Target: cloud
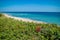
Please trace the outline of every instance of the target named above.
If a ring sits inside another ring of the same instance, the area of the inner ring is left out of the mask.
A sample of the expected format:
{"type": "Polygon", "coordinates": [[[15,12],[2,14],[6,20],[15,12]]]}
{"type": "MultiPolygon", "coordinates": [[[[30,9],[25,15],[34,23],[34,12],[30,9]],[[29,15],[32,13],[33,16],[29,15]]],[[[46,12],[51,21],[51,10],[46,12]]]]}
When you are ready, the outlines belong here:
{"type": "Polygon", "coordinates": [[[29,11],[40,12],[60,12],[59,9],[60,11],[60,8],[58,7],[53,6],[41,5],[21,5],[23,6],[19,5],[12,5],[14,6],[10,6],[1,8],[0,12],[1,11],[17,11],[15,12],[24,11],[29,11]]]}

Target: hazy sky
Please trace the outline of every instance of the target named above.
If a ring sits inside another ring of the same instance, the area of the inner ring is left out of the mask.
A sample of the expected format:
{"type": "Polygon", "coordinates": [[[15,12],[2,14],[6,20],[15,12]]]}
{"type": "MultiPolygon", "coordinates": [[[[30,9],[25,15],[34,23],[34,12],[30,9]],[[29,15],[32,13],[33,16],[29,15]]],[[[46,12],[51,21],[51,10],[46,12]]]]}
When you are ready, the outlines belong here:
{"type": "Polygon", "coordinates": [[[21,11],[28,11],[31,12],[29,11],[40,12],[60,12],[60,0],[0,0],[0,12],[3,11],[18,11],[16,12],[21,11]]]}

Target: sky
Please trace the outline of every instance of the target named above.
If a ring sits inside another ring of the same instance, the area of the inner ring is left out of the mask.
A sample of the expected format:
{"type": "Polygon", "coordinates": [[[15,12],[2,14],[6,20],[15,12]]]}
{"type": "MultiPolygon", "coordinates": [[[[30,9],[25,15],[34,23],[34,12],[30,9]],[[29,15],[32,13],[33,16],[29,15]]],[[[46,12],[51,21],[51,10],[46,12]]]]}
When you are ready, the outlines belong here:
{"type": "Polygon", "coordinates": [[[22,12],[20,11],[25,12],[60,12],[60,0],[0,0],[0,12],[7,12],[5,11],[10,12],[22,12]]]}

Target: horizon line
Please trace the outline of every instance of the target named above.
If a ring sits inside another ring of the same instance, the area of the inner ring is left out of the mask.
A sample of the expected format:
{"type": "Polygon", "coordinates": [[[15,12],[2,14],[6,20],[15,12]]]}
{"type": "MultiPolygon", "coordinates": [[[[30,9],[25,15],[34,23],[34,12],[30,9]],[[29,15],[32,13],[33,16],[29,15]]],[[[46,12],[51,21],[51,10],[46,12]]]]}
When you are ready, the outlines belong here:
{"type": "MultiPolygon", "coordinates": [[[[0,12],[0,13],[15,13],[15,11],[12,12],[12,11],[7,12],[5,11],[5,12],[0,12]]],[[[24,13],[25,11],[19,11],[19,12],[23,12],[24,13]]],[[[34,12],[34,11],[30,11],[30,12],[34,12]]],[[[28,11],[29,12],[29,11],[28,11]]],[[[17,12],[18,13],[18,12],[17,12]]],[[[59,13],[59,12],[58,13],[59,13]]]]}

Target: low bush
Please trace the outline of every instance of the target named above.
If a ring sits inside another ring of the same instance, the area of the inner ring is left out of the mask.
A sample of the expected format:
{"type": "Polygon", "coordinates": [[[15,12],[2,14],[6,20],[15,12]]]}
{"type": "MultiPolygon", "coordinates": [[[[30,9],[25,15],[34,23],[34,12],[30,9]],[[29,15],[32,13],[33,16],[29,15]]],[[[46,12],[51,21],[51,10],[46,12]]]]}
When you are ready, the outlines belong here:
{"type": "MultiPolygon", "coordinates": [[[[60,27],[59,27],[55,24],[40,24],[32,23],[26,22],[28,23],[21,21],[15,20],[10,18],[2,17],[0,17],[0,40],[60,40],[60,27]]],[[[1,16],[1,13],[0,15],[1,16]]]]}

